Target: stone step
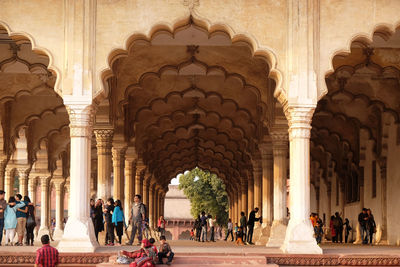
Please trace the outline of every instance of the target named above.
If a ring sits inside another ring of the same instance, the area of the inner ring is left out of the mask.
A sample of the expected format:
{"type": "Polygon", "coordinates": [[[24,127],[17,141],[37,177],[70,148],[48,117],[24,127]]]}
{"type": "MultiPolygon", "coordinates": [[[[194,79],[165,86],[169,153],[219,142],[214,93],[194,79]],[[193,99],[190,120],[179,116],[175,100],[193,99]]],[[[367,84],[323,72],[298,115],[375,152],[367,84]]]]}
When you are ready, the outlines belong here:
{"type": "MultiPolygon", "coordinates": [[[[264,266],[277,266],[273,264],[267,264],[265,256],[202,256],[182,256],[176,255],[171,266],[190,266],[203,267],[217,266],[221,267],[228,266],[226,267],[241,266],[252,266],[257,267],[264,266]]],[[[110,257],[110,262],[106,263],[98,264],[97,267],[104,267],[121,266],[115,263],[116,257],[110,257]]]]}

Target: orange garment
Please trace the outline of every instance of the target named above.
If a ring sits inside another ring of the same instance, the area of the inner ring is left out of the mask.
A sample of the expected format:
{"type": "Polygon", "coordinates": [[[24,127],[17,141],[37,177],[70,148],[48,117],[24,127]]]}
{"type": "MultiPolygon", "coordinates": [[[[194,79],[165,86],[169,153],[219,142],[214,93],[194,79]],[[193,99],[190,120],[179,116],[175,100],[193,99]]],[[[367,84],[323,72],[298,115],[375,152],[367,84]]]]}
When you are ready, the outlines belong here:
{"type": "Polygon", "coordinates": [[[242,239],[242,237],[238,237],[236,241],[235,240],[235,244],[240,245],[245,245],[242,239]]]}
{"type": "Polygon", "coordinates": [[[312,216],[311,215],[310,219],[313,227],[315,227],[317,223],[317,221],[316,217],[312,216]]]}

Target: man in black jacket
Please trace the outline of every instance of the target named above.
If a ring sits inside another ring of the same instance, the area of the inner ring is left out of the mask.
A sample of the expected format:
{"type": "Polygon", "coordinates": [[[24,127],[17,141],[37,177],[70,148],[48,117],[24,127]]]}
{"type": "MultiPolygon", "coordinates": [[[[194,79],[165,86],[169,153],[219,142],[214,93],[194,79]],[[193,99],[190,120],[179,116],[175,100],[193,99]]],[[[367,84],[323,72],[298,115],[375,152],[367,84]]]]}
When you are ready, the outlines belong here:
{"type": "Polygon", "coordinates": [[[257,206],[255,209],[251,211],[249,215],[249,219],[247,224],[248,228],[247,242],[250,244],[254,244],[252,242],[252,238],[254,226],[255,222],[260,220],[261,218],[262,217],[256,218],[256,214],[259,210],[257,206]]]}
{"type": "Polygon", "coordinates": [[[360,225],[361,231],[361,237],[363,244],[367,244],[368,242],[367,224],[368,217],[367,210],[366,208],[363,208],[362,212],[359,214],[358,219],[360,225]]]}

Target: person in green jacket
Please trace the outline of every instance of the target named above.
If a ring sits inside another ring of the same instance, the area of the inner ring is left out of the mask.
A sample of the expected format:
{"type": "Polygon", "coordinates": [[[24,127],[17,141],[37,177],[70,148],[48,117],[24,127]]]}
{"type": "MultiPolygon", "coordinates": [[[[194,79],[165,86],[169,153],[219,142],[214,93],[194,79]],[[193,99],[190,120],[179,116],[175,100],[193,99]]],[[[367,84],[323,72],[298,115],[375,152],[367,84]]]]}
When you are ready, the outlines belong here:
{"type": "Polygon", "coordinates": [[[243,211],[239,214],[241,215],[240,220],[240,226],[243,230],[243,241],[247,240],[246,239],[246,235],[247,223],[247,219],[244,212],[243,211]]]}
{"type": "Polygon", "coordinates": [[[8,246],[8,242],[10,242],[10,245],[13,245],[12,242],[15,236],[15,230],[17,226],[17,221],[16,212],[18,208],[21,208],[25,206],[25,203],[23,202],[16,204],[16,199],[12,195],[9,199],[7,207],[5,211],[4,218],[4,229],[6,230],[5,241],[5,245],[8,246]]]}

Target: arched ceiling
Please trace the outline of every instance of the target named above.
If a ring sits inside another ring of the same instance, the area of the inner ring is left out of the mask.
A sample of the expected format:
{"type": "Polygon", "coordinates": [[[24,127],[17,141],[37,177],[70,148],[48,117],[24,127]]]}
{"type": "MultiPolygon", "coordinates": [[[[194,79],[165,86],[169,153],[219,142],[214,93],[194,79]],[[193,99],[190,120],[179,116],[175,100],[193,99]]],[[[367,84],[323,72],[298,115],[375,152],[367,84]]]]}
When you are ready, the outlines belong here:
{"type": "MultiPolygon", "coordinates": [[[[358,166],[360,159],[360,130],[366,130],[369,134],[369,138],[375,141],[374,151],[379,158],[382,150],[382,131],[384,116],[392,117],[395,122],[399,123],[400,107],[400,29],[390,35],[375,34],[372,41],[368,43],[363,40],[357,40],[353,43],[349,54],[336,56],[333,60],[334,72],[325,79],[329,90],[327,95],[319,102],[312,121],[312,142],[314,146],[311,150],[312,157],[322,165],[324,160],[321,156],[322,148],[325,153],[329,153],[336,164],[336,170],[339,174],[344,170],[343,166],[349,162],[358,166]]],[[[347,176],[343,174],[341,178],[347,176]]]]}
{"type": "Polygon", "coordinates": [[[156,32],[150,40],[137,40],[129,47],[127,55],[114,60],[112,64],[113,75],[109,80],[110,91],[109,102],[115,130],[114,136],[122,134],[128,145],[133,146],[145,164],[148,172],[154,176],[160,184],[167,185],[178,173],[197,167],[214,172],[225,181],[238,182],[252,173],[252,158],[259,153],[258,144],[268,132],[267,128],[272,122],[277,104],[273,97],[275,82],[269,78],[269,64],[265,58],[253,55],[250,45],[244,42],[232,42],[228,34],[216,31],[212,35],[190,22],[172,33],[165,31],[156,32]]]}
{"type": "Polygon", "coordinates": [[[40,144],[45,141],[48,164],[50,173],[56,169],[56,161],[59,159],[61,154],[69,150],[69,118],[61,97],[54,92],[54,85],[56,78],[47,68],[49,61],[48,56],[38,55],[33,52],[29,41],[20,38],[16,41],[10,38],[5,30],[0,29],[0,111],[2,139],[3,146],[0,148],[1,160],[7,162],[16,151],[16,144],[22,132],[26,138],[28,156],[23,161],[30,165],[37,160],[37,152],[41,149],[40,144]]]}

